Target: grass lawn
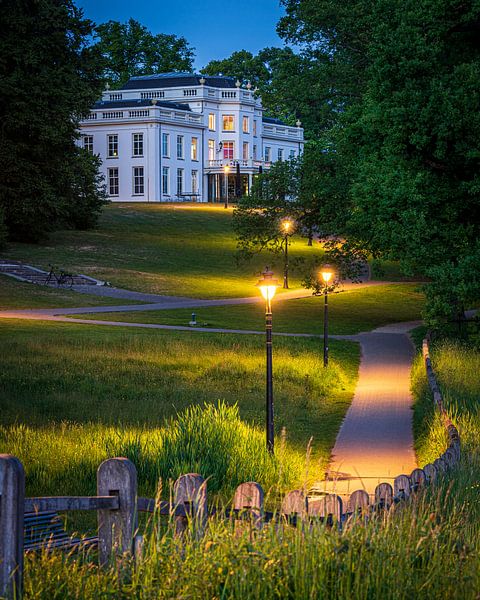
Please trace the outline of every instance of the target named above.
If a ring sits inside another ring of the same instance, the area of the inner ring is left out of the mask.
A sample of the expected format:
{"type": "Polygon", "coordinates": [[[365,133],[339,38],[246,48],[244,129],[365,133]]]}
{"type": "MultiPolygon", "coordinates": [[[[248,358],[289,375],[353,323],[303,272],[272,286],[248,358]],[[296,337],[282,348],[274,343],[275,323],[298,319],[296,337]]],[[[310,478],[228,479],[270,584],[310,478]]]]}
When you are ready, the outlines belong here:
{"type": "MultiPolygon", "coordinates": [[[[238,266],[235,261],[236,243],[232,225],[232,209],[225,210],[223,206],[203,205],[124,204],[116,203],[105,207],[97,229],[90,231],[65,231],[54,233],[45,245],[11,244],[4,254],[9,258],[23,261],[46,269],[50,263],[109,282],[118,287],[144,292],[195,297],[235,297],[256,295],[257,291],[254,287],[258,274],[267,264],[274,265],[277,272],[281,272],[282,259],[278,256],[274,261],[270,255],[258,256],[250,263],[238,266]]],[[[322,251],[318,243],[308,248],[306,240],[293,237],[290,249],[292,287],[301,285],[294,265],[295,259],[319,256],[322,251]]]]}
{"type": "MultiPolygon", "coordinates": [[[[331,295],[329,302],[329,331],[333,334],[352,334],[373,329],[392,322],[408,321],[420,319],[424,300],[424,295],[417,291],[417,284],[394,284],[357,289],[331,295]]],[[[311,297],[274,303],[273,312],[274,331],[281,332],[312,333],[319,334],[323,333],[323,297],[311,297]]],[[[198,308],[196,312],[198,325],[216,328],[226,328],[260,330],[264,327],[264,310],[262,302],[253,304],[198,308]]],[[[187,325],[191,318],[192,309],[177,309],[172,310],[85,314],[72,316],[79,318],[145,323],[155,323],[173,325],[187,325]]]]}
{"type": "MultiPolygon", "coordinates": [[[[0,310],[13,309],[46,308],[86,307],[95,306],[132,304],[132,301],[126,300],[120,300],[93,295],[78,293],[67,289],[55,288],[23,282],[4,275],[0,275],[0,310]]],[[[135,301],[135,305],[142,303],[135,301]]]]}
{"type": "MultiPolygon", "coordinates": [[[[27,493],[93,493],[95,470],[101,459],[109,455],[130,455],[138,466],[142,491],[154,494],[155,477],[142,478],[142,468],[156,463],[151,451],[144,461],[138,447],[153,445],[166,421],[191,406],[223,400],[229,405],[237,404],[241,421],[256,431],[264,432],[264,341],[255,336],[204,335],[141,330],[135,331],[65,323],[5,320],[0,323],[0,385],[2,392],[0,451],[16,454],[27,466],[27,493]]],[[[308,339],[277,339],[274,345],[274,375],[277,436],[286,427],[286,448],[303,463],[310,436],[314,438],[310,477],[320,477],[342,419],[351,400],[357,375],[359,348],[355,343],[331,342],[331,366],[324,370],[316,342],[308,339]]],[[[231,489],[231,481],[217,482],[217,488],[231,489]]],[[[197,463],[181,467],[191,471],[199,467],[197,463]]],[[[302,478],[306,473],[298,472],[295,477],[302,478]]],[[[172,472],[168,475],[175,478],[180,473],[172,472]]]]}

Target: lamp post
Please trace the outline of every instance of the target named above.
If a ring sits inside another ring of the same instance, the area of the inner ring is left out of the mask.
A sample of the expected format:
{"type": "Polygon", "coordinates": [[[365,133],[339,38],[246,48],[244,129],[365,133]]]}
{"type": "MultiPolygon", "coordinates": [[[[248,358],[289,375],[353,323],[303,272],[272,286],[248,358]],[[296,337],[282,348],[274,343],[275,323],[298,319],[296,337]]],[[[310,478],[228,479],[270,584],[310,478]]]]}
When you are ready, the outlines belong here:
{"type": "Polygon", "coordinates": [[[288,271],[289,267],[288,262],[288,237],[291,231],[292,226],[292,222],[288,219],[282,220],[282,228],[284,235],[284,242],[285,246],[284,255],[284,270],[283,289],[289,289],[288,278],[288,271]]]}
{"type": "Polygon", "coordinates": [[[274,450],[274,422],[273,399],[272,351],[272,316],[271,301],[275,294],[278,286],[278,279],[273,278],[273,273],[267,266],[265,270],[262,274],[263,277],[256,284],[260,291],[266,302],[265,313],[266,337],[266,443],[268,452],[273,454],[274,450]]]}
{"type": "Polygon", "coordinates": [[[226,188],[225,193],[225,201],[224,208],[227,209],[228,207],[229,196],[228,179],[230,169],[230,165],[224,165],[224,169],[225,185],[226,188]]]}
{"type": "Polygon", "coordinates": [[[323,359],[324,367],[328,366],[328,350],[329,352],[328,343],[328,284],[331,279],[333,275],[333,271],[330,265],[327,264],[323,266],[320,272],[322,278],[325,285],[324,288],[324,334],[323,338],[324,340],[323,359]]]}

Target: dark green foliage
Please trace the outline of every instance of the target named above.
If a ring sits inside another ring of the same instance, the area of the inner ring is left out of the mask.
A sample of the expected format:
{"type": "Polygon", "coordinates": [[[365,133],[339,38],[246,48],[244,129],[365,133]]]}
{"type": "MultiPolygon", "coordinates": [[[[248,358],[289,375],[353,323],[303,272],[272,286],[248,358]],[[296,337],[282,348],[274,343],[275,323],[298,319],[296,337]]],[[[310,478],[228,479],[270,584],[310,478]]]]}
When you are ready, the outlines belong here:
{"type": "Polygon", "coordinates": [[[2,208],[0,206],[0,249],[4,249],[7,239],[7,229],[4,223],[4,212],[2,208]]]}
{"type": "Polygon", "coordinates": [[[96,48],[101,52],[106,62],[104,77],[112,86],[119,86],[125,83],[132,76],[146,75],[176,71],[191,71],[193,66],[194,53],[185,38],[161,33],[154,35],[147,28],[131,17],[128,22],[122,23],[115,21],[109,21],[96,27],[96,32],[99,38],[96,48]]]}
{"type": "Polygon", "coordinates": [[[86,44],[92,29],[92,23],[84,19],[80,10],[69,0],[3,0],[0,12],[0,28],[2,32],[0,40],[0,113],[2,124],[0,131],[0,201],[10,239],[25,241],[38,241],[57,227],[91,226],[103,201],[101,193],[97,193],[95,185],[96,171],[75,145],[78,120],[87,113],[101,90],[100,67],[98,52],[86,44]]]}

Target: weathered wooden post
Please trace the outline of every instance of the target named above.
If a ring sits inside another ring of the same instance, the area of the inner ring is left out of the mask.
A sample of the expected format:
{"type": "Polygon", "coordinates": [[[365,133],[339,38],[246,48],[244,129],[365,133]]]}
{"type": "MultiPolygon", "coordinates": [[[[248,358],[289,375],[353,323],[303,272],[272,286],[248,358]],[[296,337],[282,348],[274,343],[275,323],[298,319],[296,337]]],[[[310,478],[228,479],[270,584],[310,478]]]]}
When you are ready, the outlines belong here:
{"type": "Polygon", "coordinates": [[[0,585],[0,596],[9,600],[14,598],[17,600],[21,597],[23,588],[24,501],[25,487],[25,476],[22,464],[15,456],[1,453],[0,458],[0,585]]]}
{"type": "Polygon", "coordinates": [[[346,512],[353,516],[368,517],[370,509],[370,501],[369,494],[364,490],[355,490],[350,496],[348,500],[347,505],[346,512]]]}
{"type": "MultiPolygon", "coordinates": [[[[264,494],[262,487],[257,482],[247,482],[238,486],[235,492],[233,503],[234,510],[241,511],[245,511],[245,514],[239,516],[244,517],[248,513],[248,526],[251,535],[252,533],[252,528],[261,529],[263,524],[264,494]]],[[[245,528],[245,523],[238,519],[235,523],[235,530],[237,534],[242,532],[245,528]]]]}
{"type": "Polygon", "coordinates": [[[375,491],[375,504],[378,509],[389,509],[393,502],[393,489],[390,483],[385,482],[377,485],[375,491]]]}
{"type": "Polygon", "coordinates": [[[411,482],[409,476],[403,474],[398,476],[394,480],[394,498],[397,500],[405,500],[409,498],[411,493],[411,482]]]}
{"type": "Polygon", "coordinates": [[[306,517],[308,509],[308,499],[303,491],[304,490],[295,490],[286,494],[282,503],[282,513],[287,520],[291,520],[293,518],[302,520],[306,517]]]}
{"type": "Polygon", "coordinates": [[[104,565],[109,563],[113,556],[131,555],[133,551],[133,542],[137,529],[137,474],[136,469],[132,462],[125,458],[112,458],[104,461],[99,467],[97,473],[97,495],[102,496],[119,496],[119,510],[98,510],[99,564],[104,565]]]}
{"type": "MultiPolygon", "coordinates": [[[[174,485],[174,503],[175,507],[183,508],[186,514],[192,518],[197,535],[201,536],[205,527],[206,521],[208,515],[207,500],[207,486],[206,482],[201,475],[193,473],[179,476],[174,485]]],[[[187,516],[176,516],[176,534],[180,535],[186,530],[188,521],[187,516]]]]}
{"type": "Polygon", "coordinates": [[[309,501],[308,508],[308,514],[311,516],[317,516],[326,520],[326,524],[330,526],[336,522],[341,523],[343,512],[343,505],[341,497],[334,494],[328,494],[318,499],[313,499],[309,501]]]}
{"type": "Polygon", "coordinates": [[[437,468],[432,464],[430,463],[424,466],[423,470],[425,474],[427,483],[430,485],[434,484],[437,477],[437,468]]]}
{"type": "Polygon", "coordinates": [[[426,483],[426,475],[423,469],[418,468],[414,469],[410,475],[411,489],[413,492],[417,492],[421,488],[425,487],[426,483]]]}

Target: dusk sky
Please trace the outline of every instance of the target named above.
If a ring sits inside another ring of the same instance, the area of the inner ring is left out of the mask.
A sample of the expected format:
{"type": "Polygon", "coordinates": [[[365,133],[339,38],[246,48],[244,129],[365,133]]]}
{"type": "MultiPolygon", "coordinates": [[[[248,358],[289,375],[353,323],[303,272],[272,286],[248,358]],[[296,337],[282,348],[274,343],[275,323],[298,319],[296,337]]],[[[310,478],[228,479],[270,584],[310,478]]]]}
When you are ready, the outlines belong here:
{"type": "Polygon", "coordinates": [[[84,10],[85,16],[98,23],[113,20],[124,22],[131,17],[142,23],[153,33],[167,33],[185,37],[195,50],[196,57],[195,66],[198,70],[211,60],[227,57],[234,51],[244,49],[254,52],[268,46],[284,46],[283,42],[276,33],[276,24],[284,12],[278,0],[183,0],[176,2],[161,0],[155,3],[145,0],[117,0],[113,3],[109,0],[77,0],[77,5],[84,10]]]}

